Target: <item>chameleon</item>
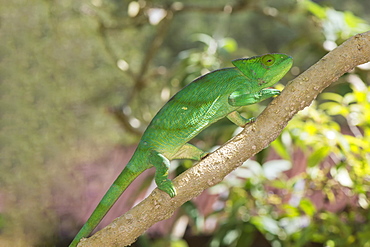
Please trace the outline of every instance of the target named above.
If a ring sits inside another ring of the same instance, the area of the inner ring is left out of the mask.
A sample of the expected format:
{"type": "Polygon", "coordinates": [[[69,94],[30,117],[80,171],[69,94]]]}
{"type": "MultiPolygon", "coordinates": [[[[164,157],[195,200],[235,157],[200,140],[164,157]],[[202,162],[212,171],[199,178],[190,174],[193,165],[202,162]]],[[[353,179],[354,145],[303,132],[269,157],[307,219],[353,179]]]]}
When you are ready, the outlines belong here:
{"type": "Polygon", "coordinates": [[[219,69],[199,77],[190,83],[172,97],[159,111],[154,117],[145,131],[132,157],[126,166],[108,190],[92,214],[71,243],[70,247],[76,246],[82,238],[87,237],[95,228],[132,181],[144,171],[154,166],[156,168],[154,178],[158,188],[166,193],[172,198],[176,196],[176,189],[168,176],[170,160],[179,159],[189,159],[199,161],[208,154],[188,142],[204,129],[213,123],[225,117],[238,126],[243,127],[255,118],[246,119],[236,110],[240,107],[257,103],[271,97],[279,95],[280,91],[271,87],[283,77],[290,69],[293,63],[292,57],[284,54],[271,53],[263,55],[233,60],[232,63],[235,67],[219,69]]]}

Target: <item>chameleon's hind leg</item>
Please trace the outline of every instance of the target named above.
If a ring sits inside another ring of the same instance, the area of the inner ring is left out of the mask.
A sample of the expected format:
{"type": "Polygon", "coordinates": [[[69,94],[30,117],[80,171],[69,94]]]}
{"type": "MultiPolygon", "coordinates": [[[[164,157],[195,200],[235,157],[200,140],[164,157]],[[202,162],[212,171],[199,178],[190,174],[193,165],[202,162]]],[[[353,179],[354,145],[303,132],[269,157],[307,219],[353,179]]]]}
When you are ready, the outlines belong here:
{"type": "Polygon", "coordinates": [[[208,154],[208,152],[205,152],[192,144],[186,143],[180,148],[174,156],[173,159],[183,159],[200,160],[208,154]]]}
{"type": "Polygon", "coordinates": [[[154,166],[156,170],[155,173],[155,181],[159,189],[165,192],[171,197],[177,196],[176,195],[176,190],[172,182],[168,177],[168,173],[170,165],[170,163],[168,159],[161,154],[156,151],[151,151],[149,158],[149,162],[154,166]]]}

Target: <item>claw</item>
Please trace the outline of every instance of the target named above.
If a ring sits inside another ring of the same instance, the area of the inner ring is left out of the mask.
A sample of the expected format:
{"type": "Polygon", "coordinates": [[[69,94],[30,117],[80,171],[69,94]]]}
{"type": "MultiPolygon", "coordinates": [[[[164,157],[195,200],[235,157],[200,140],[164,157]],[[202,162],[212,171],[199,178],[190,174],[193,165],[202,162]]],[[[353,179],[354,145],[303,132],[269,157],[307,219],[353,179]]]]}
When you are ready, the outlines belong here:
{"type": "Polygon", "coordinates": [[[167,193],[171,198],[175,197],[177,193],[175,187],[173,185],[172,181],[168,179],[159,186],[157,187],[161,190],[167,193]]]}

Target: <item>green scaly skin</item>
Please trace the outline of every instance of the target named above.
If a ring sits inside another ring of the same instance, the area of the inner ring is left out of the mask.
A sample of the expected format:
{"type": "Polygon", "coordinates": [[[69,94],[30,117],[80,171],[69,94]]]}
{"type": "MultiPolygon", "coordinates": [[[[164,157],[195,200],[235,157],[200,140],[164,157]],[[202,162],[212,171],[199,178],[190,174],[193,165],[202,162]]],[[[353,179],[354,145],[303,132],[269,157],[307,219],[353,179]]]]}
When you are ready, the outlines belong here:
{"type": "Polygon", "coordinates": [[[253,119],[244,119],[236,110],[240,107],[257,103],[273,96],[281,94],[279,90],[269,88],[282,78],[291,68],[293,61],[291,57],[284,54],[267,54],[246,59],[238,59],[231,62],[235,67],[216,70],[198,78],[184,88],[171,98],[155,116],[144,133],[132,158],[107,192],[95,210],[70,245],[70,247],[76,246],[82,238],[87,237],[95,228],[120,196],[137,176],[147,169],[155,166],[155,181],[159,189],[165,192],[171,197],[176,196],[176,190],[172,182],[168,179],[169,161],[175,159],[184,159],[201,160],[207,153],[186,142],[193,138],[205,128],[222,118],[227,117],[237,125],[243,127],[253,119]]]}

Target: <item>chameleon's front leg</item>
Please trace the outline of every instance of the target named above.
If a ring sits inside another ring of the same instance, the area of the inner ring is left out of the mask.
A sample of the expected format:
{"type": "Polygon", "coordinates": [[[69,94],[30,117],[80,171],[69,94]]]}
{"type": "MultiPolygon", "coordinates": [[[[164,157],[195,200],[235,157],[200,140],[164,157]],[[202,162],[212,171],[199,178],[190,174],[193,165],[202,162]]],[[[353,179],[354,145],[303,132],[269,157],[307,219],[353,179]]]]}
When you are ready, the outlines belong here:
{"type": "Polygon", "coordinates": [[[236,111],[234,111],[227,115],[227,118],[235,124],[240,127],[245,127],[247,124],[252,122],[255,121],[255,117],[254,117],[247,119],[240,115],[240,113],[236,111]]]}
{"type": "Polygon", "coordinates": [[[232,106],[244,106],[254,104],[262,101],[276,95],[280,95],[280,91],[276,89],[262,89],[262,90],[252,93],[248,93],[241,91],[236,91],[231,94],[228,99],[229,104],[232,106]]]}
{"type": "MultiPolygon", "coordinates": [[[[257,103],[271,97],[276,95],[280,95],[280,91],[276,89],[263,89],[259,91],[254,93],[248,93],[240,91],[236,91],[231,94],[228,99],[229,104],[233,106],[244,106],[257,103]]],[[[241,127],[243,127],[247,124],[254,121],[255,119],[254,117],[247,119],[242,116],[236,111],[230,113],[227,117],[230,120],[237,125],[241,127]]]]}
{"type": "Polygon", "coordinates": [[[172,182],[168,177],[168,173],[170,165],[170,161],[165,157],[161,154],[156,151],[152,150],[149,156],[149,163],[153,165],[156,169],[155,174],[155,181],[159,189],[167,193],[171,198],[175,196],[176,196],[176,190],[172,182]]]}

